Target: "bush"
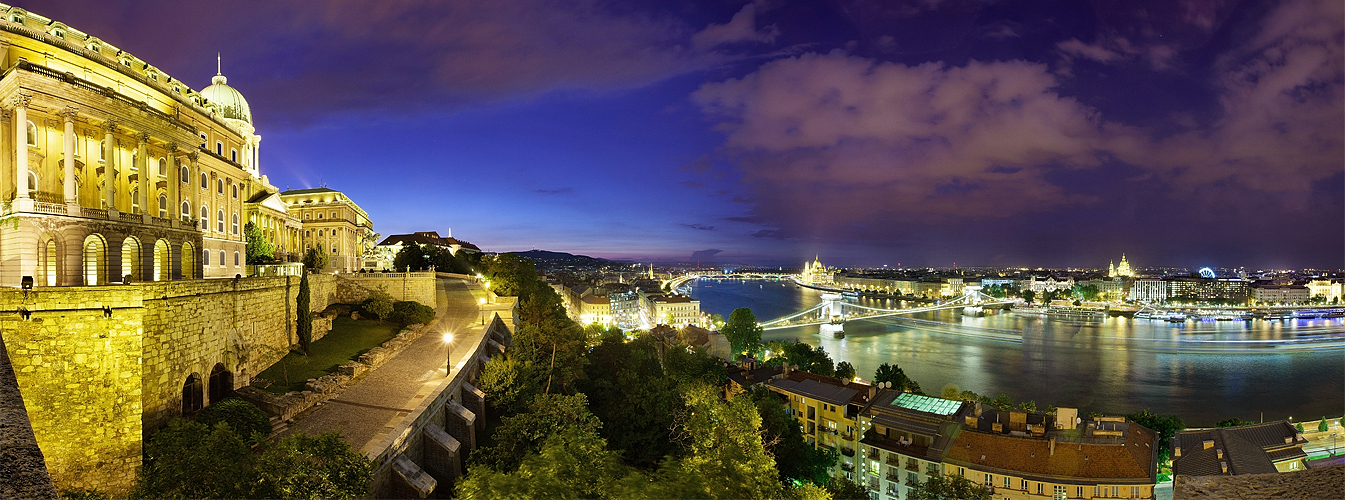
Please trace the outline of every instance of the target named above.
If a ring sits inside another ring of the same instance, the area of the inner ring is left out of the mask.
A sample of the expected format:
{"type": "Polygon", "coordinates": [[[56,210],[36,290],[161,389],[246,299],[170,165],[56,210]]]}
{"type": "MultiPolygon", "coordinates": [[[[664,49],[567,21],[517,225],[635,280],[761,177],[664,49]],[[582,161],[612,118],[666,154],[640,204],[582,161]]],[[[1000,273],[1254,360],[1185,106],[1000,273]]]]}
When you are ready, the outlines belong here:
{"type": "Polygon", "coordinates": [[[263,439],[271,433],[272,429],[268,416],[258,407],[248,402],[238,398],[228,398],[203,408],[193,419],[211,428],[220,422],[226,422],[241,438],[250,443],[258,442],[253,433],[260,433],[263,439]]]}
{"type": "Polygon", "coordinates": [[[379,319],[381,321],[390,319],[394,303],[390,295],[380,287],[381,289],[373,291],[368,299],[361,304],[363,311],[368,314],[379,319]]]}
{"type": "Polygon", "coordinates": [[[392,311],[388,317],[389,320],[406,325],[417,324],[430,324],[434,319],[436,311],[432,308],[415,301],[398,301],[393,304],[392,311]]]}

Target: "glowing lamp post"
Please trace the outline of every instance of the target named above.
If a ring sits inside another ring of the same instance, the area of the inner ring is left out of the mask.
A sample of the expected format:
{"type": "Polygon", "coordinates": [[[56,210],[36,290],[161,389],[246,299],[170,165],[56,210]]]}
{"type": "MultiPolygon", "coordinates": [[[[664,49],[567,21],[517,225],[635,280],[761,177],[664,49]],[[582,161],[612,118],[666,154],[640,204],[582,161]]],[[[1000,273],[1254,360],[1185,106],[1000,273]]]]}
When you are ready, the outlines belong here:
{"type": "Polygon", "coordinates": [[[446,376],[451,375],[452,361],[451,363],[453,334],[451,333],[445,333],[443,336],[443,340],[445,344],[447,353],[446,356],[447,361],[446,370],[446,376]]]}
{"type": "Polygon", "coordinates": [[[486,303],[486,298],[479,298],[478,300],[479,310],[480,324],[484,326],[484,306],[486,303]]]}

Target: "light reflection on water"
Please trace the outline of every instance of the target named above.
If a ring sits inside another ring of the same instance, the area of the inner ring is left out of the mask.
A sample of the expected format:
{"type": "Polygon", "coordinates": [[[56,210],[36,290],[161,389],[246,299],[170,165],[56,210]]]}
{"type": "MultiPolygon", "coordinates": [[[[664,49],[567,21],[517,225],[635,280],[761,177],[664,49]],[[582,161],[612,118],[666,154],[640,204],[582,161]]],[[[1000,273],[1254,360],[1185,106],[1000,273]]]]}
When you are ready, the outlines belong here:
{"type": "MultiPolygon", "coordinates": [[[[1345,333],[1345,320],[1243,321],[1172,323],[1111,317],[1100,323],[1067,322],[1020,314],[996,314],[969,318],[951,310],[911,315],[911,319],[887,318],[847,322],[845,339],[821,338],[816,326],[767,331],[763,339],[797,340],[824,347],[834,360],[852,362],[861,377],[869,378],[882,362],[896,362],[930,394],[939,394],[946,383],[992,396],[1003,392],[1016,400],[1035,400],[1040,408],[1051,404],[1107,413],[1129,412],[1144,408],[1181,415],[1189,425],[1211,425],[1222,418],[1264,419],[1294,417],[1297,422],[1345,412],[1345,350],[1338,347],[1345,333]],[[1310,348],[1285,351],[1270,347],[1323,338],[1337,337],[1336,349],[1310,348]]],[[[699,282],[693,293],[705,311],[726,316],[736,307],[749,307],[763,321],[790,314],[820,303],[819,292],[784,282],[699,282]]],[[[866,305],[893,307],[895,300],[865,300],[866,305]]]]}

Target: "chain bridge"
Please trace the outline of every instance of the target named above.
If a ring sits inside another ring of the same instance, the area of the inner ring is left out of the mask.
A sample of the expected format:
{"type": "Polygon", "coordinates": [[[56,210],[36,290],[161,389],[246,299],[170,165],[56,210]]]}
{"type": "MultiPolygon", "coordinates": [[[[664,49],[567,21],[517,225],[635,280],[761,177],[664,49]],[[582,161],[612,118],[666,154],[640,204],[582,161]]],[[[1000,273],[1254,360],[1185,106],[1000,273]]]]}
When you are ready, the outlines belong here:
{"type": "Polygon", "coordinates": [[[957,308],[968,310],[978,310],[982,307],[1012,303],[982,293],[979,286],[968,286],[958,298],[928,306],[904,308],[882,308],[863,305],[846,301],[840,293],[823,293],[822,302],[811,308],[783,317],[759,323],[764,330],[770,330],[817,325],[839,325],[851,320],[875,318],[957,308]]]}

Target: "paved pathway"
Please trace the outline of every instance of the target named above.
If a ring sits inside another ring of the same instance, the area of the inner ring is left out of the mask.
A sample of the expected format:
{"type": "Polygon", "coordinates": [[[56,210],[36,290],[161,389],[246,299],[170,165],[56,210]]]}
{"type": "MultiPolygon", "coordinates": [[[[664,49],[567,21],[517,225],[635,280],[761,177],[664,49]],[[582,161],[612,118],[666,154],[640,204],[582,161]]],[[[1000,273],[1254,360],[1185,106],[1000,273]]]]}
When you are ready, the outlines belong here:
{"type": "Polygon", "coordinates": [[[297,418],[284,433],[305,432],[309,435],[338,430],[344,440],[363,453],[384,437],[445,379],[446,353],[443,333],[454,332],[453,366],[462,362],[482,336],[477,299],[484,296],[484,292],[457,279],[438,279],[436,283],[436,320],[429,330],[416,341],[340,394],[297,418]]]}

